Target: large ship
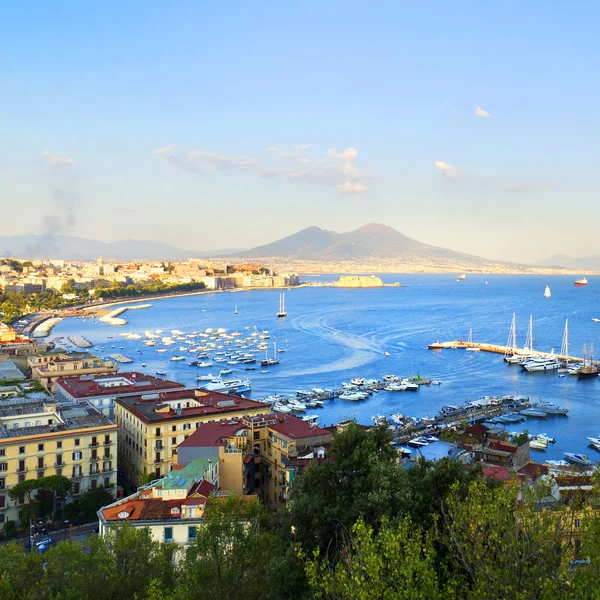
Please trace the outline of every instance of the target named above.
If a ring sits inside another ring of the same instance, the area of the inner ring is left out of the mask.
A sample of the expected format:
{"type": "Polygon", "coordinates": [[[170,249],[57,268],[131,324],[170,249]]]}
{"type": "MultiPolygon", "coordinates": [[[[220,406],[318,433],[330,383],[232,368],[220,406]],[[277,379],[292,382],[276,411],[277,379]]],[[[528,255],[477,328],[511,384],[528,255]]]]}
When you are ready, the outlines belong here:
{"type": "Polygon", "coordinates": [[[466,275],[464,274],[462,274],[457,276],[457,282],[461,281],[466,279],[466,275]]]}
{"type": "Polygon", "coordinates": [[[588,281],[587,278],[583,277],[575,280],[574,285],[577,287],[581,287],[586,286],[588,285],[588,281]]]}

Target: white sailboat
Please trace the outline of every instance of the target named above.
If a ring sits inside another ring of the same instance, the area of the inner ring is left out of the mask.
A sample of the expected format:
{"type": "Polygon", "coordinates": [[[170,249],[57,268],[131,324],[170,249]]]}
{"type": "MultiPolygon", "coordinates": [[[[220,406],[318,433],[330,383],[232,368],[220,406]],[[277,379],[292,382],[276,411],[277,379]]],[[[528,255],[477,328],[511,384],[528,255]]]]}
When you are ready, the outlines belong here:
{"type": "Polygon", "coordinates": [[[506,350],[504,356],[504,360],[507,362],[515,362],[511,359],[518,354],[518,350],[516,332],[516,313],[513,313],[513,316],[506,346],[506,350]]]}
{"type": "Polygon", "coordinates": [[[569,356],[568,327],[568,317],[565,322],[565,326],[561,348],[561,352],[560,353],[561,357],[564,357],[563,366],[559,370],[559,372],[569,372],[569,356]]]}
{"type": "Polygon", "coordinates": [[[551,297],[551,291],[549,286],[547,285],[544,292],[544,297],[549,298],[551,297]]]}
{"type": "Polygon", "coordinates": [[[287,317],[287,313],[285,309],[285,302],[284,293],[281,293],[280,295],[279,310],[277,314],[277,317],[287,317]]]}
{"type": "Polygon", "coordinates": [[[467,347],[466,350],[472,352],[477,352],[481,351],[479,347],[475,347],[473,346],[472,333],[472,329],[470,329],[467,343],[467,347]]]}
{"type": "Polygon", "coordinates": [[[235,308],[234,313],[237,314],[238,314],[238,309],[237,304],[235,304],[235,308]]]}

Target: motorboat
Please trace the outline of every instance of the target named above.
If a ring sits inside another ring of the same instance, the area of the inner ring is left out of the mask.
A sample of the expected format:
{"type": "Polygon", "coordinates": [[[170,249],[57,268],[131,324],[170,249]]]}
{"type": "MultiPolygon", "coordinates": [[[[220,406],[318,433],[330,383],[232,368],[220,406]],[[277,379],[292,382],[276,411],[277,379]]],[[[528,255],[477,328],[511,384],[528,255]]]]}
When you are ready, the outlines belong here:
{"type": "Polygon", "coordinates": [[[163,370],[158,370],[157,369],[156,374],[164,376],[168,375],[167,374],[167,372],[163,370]]]}
{"type": "Polygon", "coordinates": [[[220,374],[221,376],[226,375],[233,373],[233,370],[231,369],[222,369],[220,372],[220,374]]]}
{"type": "Polygon", "coordinates": [[[547,448],[548,443],[544,441],[537,438],[533,438],[535,439],[530,440],[529,445],[531,449],[538,450],[546,450],[547,448]]]}
{"type": "Polygon", "coordinates": [[[405,391],[407,390],[407,386],[403,384],[399,383],[391,383],[384,388],[385,391],[394,392],[405,391]]]}
{"type": "Polygon", "coordinates": [[[284,413],[291,413],[291,408],[280,403],[275,403],[273,406],[273,410],[277,412],[284,413]]]}
{"type": "Polygon", "coordinates": [[[170,358],[170,361],[177,362],[186,360],[187,359],[183,356],[174,356],[170,358]]]}
{"type": "Polygon", "coordinates": [[[209,361],[203,361],[201,362],[200,362],[196,365],[200,368],[206,368],[211,367],[213,366],[213,362],[209,361]]]}
{"type": "Polygon", "coordinates": [[[415,437],[407,442],[408,445],[418,448],[422,447],[427,446],[430,442],[422,437],[415,437]]]}
{"type": "Polygon", "coordinates": [[[432,382],[431,380],[431,385],[441,385],[442,382],[438,380],[433,380],[432,382]]]}
{"type": "Polygon", "coordinates": [[[199,381],[212,381],[215,377],[211,374],[207,374],[205,375],[200,375],[195,378],[199,381]]]}
{"type": "Polygon", "coordinates": [[[529,417],[544,418],[549,414],[545,412],[541,410],[537,410],[533,408],[529,408],[520,411],[520,414],[529,417]]]}
{"type": "Polygon", "coordinates": [[[555,405],[548,402],[539,402],[539,403],[532,405],[537,410],[543,411],[547,414],[560,415],[568,415],[569,409],[564,407],[555,405]]]}
{"type": "Polygon", "coordinates": [[[428,349],[433,350],[438,350],[443,349],[444,346],[438,341],[428,345],[428,349]]]}
{"type": "Polygon", "coordinates": [[[348,391],[340,395],[339,398],[343,400],[350,401],[359,401],[364,400],[367,396],[368,395],[358,392],[352,392],[348,391]]]}
{"type": "Polygon", "coordinates": [[[350,383],[355,386],[359,386],[364,385],[365,382],[364,378],[355,378],[351,379],[350,383]]]}
{"type": "Polygon", "coordinates": [[[592,465],[592,463],[587,456],[587,455],[579,453],[566,453],[565,451],[564,455],[566,460],[570,463],[578,465],[587,467],[592,465]]]}
{"type": "Polygon", "coordinates": [[[541,371],[556,370],[561,367],[561,362],[555,357],[536,357],[532,358],[521,365],[523,369],[529,372],[536,372],[541,371]]]}
{"type": "Polygon", "coordinates": [[[316,424],[319,418],[319,415],[304,415],[300,417],[303,421],[313,424],[316,424]]]}

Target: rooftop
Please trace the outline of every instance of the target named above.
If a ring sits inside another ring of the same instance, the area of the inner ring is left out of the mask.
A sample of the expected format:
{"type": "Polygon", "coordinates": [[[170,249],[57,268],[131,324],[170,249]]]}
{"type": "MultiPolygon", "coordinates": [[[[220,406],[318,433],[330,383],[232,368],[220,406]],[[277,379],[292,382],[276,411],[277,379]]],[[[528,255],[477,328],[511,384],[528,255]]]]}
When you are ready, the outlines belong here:
{"type": "Polygon", "coordinates": [[[198,388],[159,392],[155,394],[141,394],[132,396],[117,398],[116,403],[124,407],[139,418],[148,423],[154,423],[207,415],[228,415],[226,413],[265,409],[265,403],[198,388]]]}
{"type": "Polygon", "coordinates": [[[96,375],[86,375],[70,378],[61,378],[56,381],[57,388],[61,388],[73,397],[79,399],[98,397],[114,397],[124,395],[131,395],[155,392],[161,390],[184,388],[184,384],[136,372],[123,372],[118,374],[96,375]]]}
{"type": "Polygon", "coordinates": [[[317,436],[330,436],[331,434],[329,430],[320,427],[309,423],[299,418],[289,414],[281,414],[277,416],[276,422],[270,425],[270,429],[290,439],[300,439],[309,438],[317,436]]]}
{"type": "Polygon", "coordinates": [[[247,426],[241,420],[235,419],[224,420],[210,422],[201,424],[189,437],[179,444],[180,447],[226,446],[228,442],[228,438],[241,435],[247,431],[247,426]]]}
{"type": "Polygon", "coordinates": [[[101,413],[86,402],[64,406],[52,404],[26,402],[20,403],[12,403],[7,406],[0,404],[0,439],[9,439],[53,433],[58,435],[62,432],[83,429],[109,426],[116,427],[112,422],[101,413]]]}

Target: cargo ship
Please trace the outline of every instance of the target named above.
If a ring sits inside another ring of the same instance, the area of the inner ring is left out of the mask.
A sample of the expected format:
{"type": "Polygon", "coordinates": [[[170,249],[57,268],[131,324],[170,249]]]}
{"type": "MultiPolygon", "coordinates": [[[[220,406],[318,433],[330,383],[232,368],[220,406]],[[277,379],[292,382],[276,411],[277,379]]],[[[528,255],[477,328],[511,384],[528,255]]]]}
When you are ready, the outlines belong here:
{"type": "Polygon", "coordinates": [[[588,284],[588,280],[584,277],[575,280],[574,284],[576,287],[580,287],[587,286],[588,284]]]}

